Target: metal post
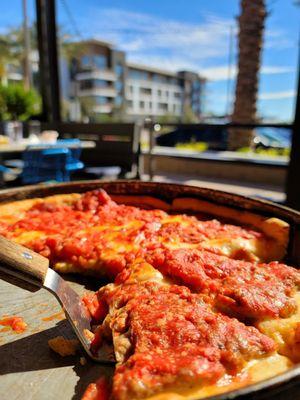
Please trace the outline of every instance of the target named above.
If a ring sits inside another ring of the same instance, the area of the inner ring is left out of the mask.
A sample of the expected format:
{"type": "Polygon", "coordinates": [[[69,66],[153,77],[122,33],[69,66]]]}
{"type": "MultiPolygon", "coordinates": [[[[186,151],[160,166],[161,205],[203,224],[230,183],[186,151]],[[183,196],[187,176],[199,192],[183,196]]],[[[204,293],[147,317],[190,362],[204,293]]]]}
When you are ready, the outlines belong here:
{"type": "Polygon", "coordinates": [[[55,9],[55,0],[36,0],[37,25],[39,57],[40,81],[41,91],[43,102],[43,120],[49,122],[56,122],[61,120],[60,111],[60,92],[58,66],[57,43],[55,9]]]}
{"type": "Polygon", "coordinates": [[[24,66],[23,64],[24,70],[24,85],[26,89],[29,89],[31,85],[31,75],[30,54],[30,32],[28,24],[27,4],[27,0],[23,0],[22,4],[23,6],[23,24],[24,46],[24,66]]]}
{"type": "Polygon", "coordinates": [[[153,121],[151,121],[149,125],[149,167],[148,171],[149,173],[149,180],[151,181],[153,180],[154,172],[154,163],[155,161],[153,155],[153,151],[155,144],[155,131],[153,121]]]}
{"type": "Polygon", "coordinates": [[[300,177],[300,56],[299,54],[298,73],[298,88],[296,104],[295,117],[293,125],[292,145],[291,150],[290,161],[288,171],[287,181],[286,188],[286,204],[290,207],[295,209],[300,210],[300,183],[299,185],[300,177]]]}

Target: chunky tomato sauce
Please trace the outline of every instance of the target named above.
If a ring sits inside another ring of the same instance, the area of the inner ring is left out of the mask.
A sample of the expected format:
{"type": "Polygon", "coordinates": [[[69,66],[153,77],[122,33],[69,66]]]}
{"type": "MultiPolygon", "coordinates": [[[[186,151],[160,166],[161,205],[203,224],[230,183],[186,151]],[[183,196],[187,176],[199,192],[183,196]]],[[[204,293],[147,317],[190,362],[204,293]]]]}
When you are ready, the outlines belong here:
{"type": "Polygon", "coordinates": [[[300,284],[300,273],[293,268],[276,262],[268,264],[260,264],[230,259],[226,257],[217,255],[207,251],[202,251],[195,249],[184,249],[174,250],[156,249],[153,254],[148,256],[148,261],[156,268],[166,275],[176,279],[194,290],[208,294],[214,297],[217,303],[222,309],[247,318],[251,317],[255,318],[287,316],[294,312],[296,305],[292,297],[296,289],[300,284]]]}
{"type": "Polygon", "coordinates": [[[203,300],[201,295],[191,293],[186,287],[174,285],[168,286],[160,286],[152,281],[141,284],[122,284],[114,289],[100,290],[98,300],[101,305],[105,301],[108,306],[115,307],[116,311],[110,318],[110,326],[114,333],[121,334],[129,332],[132,345],[125,363],[116,368],[113,386],[113,398],[121,400],[150,394],[179,381],[182,385],[197,382],[211,383],[215,381],[226,372],[234,374],[241,369],[247,360],[267,355],[275,351],[274,342],[252,327],[248,327],[236,320],[214,312],[210,308],[203,300]]]}
{"type": "Polygon", "coordinates": [[[38,203],[26,212],[25,217],[13,224],[6,223],[0,224],[0,233],[12,239],[20,237],[21,243],[50,259],[52,264],[61,263],[67,263],[81,270],[91,269],[111,278],[115,277],[125,266],[136,258],[144,255],[148,248],[167,242],[174,243],[186,242],[191,243],[198,243],[212,238],[227,237],[231,238],[240,237],[249,239],[261,237],[261,233],[231,225],[222,224],[216,220],[208,221],[199,221],[193,216],[170,216],[162,210],[144,210],[137,207],[116,204],[103,189],[84,193],[74,204],[61,204],[53,202],[38,203]],[[32,232],[32,235],[26,236],[26,232],[32,232]]]}
{"type": "Polygon", "coordinates": [[[237,238],[248,239],[261,238],[262,234],[249,229],[227,224],[223,224],[216,220],[204,221],[199,221],[196,217],[182,215],[179,221],[169,222],[162,225],[161,230],[160,228],[157,234],[166,240],[177,241],[191,243],[198,243],[202,241],[211,239],[228,238],[233,239],[237,238]]]}
{"type": "Polygon", "coordinates": [[[13,316],[11,317],[6,317],[0,320],[0,325],[7,327],[9,327],[14,331],[17,333],[22,333],[26,330],[27,326],[27,325],[22,318],[23,317],[13,316]]]}
{"type": "Polygon", "coordinates": [[[85,391],[83,396],[81,400],[109,400],[110,398],[110,385],[107,378],[103,377],[100,377],[97,381],[97,382],[89,384],[86,390],[85,391]]]}

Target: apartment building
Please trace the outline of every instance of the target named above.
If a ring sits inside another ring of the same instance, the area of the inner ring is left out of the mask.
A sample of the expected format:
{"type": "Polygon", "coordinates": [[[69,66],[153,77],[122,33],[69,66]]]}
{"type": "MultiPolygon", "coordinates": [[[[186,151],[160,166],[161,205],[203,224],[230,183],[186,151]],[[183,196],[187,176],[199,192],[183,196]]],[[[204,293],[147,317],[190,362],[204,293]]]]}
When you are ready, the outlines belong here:
{"type": "Polygon", "coordinates": [[[182,71],[174,73],[155,68],[133,64],[126,61],[126,54],[114,48],[111,43],[97,40],[77,42],[78,54],[71,64],[70,87],[68,95],[72,105],[71,119],[82,119],[83,114],[88,114],[88,110],[94,115],[121,115],[129,120],[148,117],[156,118],[167,115],[181,118],[187,109],[192,110],[197,117],[201,116],[202,109],[203,89],[205,81],[196,72],[182,71]]]}

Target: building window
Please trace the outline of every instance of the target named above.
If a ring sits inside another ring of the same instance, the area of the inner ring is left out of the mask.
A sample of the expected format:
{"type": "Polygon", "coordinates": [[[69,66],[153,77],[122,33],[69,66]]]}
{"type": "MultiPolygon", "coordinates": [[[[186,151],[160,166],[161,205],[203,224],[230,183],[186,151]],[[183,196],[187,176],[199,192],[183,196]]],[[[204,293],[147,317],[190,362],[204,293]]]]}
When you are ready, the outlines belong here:
{"type": "Polygon", "coordinates": [[[119,63],[117,63],[115,67],[115,72],[118,77],[121,77],[119,76],[123,75],[124,69],[123,65],[119,63]]]}
{"type": "Polygon", "coordinates": [[[89,55],[85,55],[81,57],[81,66],[84,68],[91,68],[92,66],[92,57],[89,55]]]}
{"type": "Polygon", "coordinates": [[[108,98],[103,96],[95,96],[95,101],[97,105],[103,105],[108,103],[108,98]]]}
{"type": "Polygon", "coordinates": [[[107,68],[107,57],[104,55],[95,55],[93,58],[93,62],[95,67],[100,69],[104,69],[107,68]]]}
{"type": "Polygon", "coordinates": [[[93,87],[93,81],[91,80],[82,80],[84,81],[80,81],[80,88],[81,90],[85,90],[92,89],[93,87]]]}
{"type": "Polygon", "coordinates": [[[139,107],[142,109],[146,108],[145,107],[145,102],[144,101],[140,101],[139,103],[139,107]]]}
{"type": "Polygon", "coordinates": [[[162,94],[162,93],[163,92],[159,89],[157,92],[157,94],[160,98],[162,94]]]}
{"type": "Polygon", "coordinates": [[[159,110],[164,111],[168,111],[168,104],[166,103],[159,103],[158,106],[159,110]]]}
{"type": "Polygon", "coordinates": [[[96,88],[102,88],[110,86],[108,85],[110,84],[106,81],[101,79],[90,79],[86,80],[82,80],[78,82],[80,82],[80,89],[83,90],[91,89],[96,88]]]}
{"type": "Polygon", "coordinates": [[[170,97],[169,96],[169,91],[166,91],[165,94],[166,98],[170,97]]]}
{"type": "Polygon", "coordinates": [[[174,95],[174,97],[180,99],[181,97],[181,93],[179,92],[175,92],[174,95]]]}
{"type": "Polygon", "coordinates": [[[121,106],[122,102],[123,101],[122,96],[118,95],[115,99],[115,105],[117,106],[121,106]]]}
{"type": "Polygon", "coordinates": [[[134,107],[133,106],[133,101],[132,100],[128,100],[127,102],[127,106],[130,108],[134,107]]]}
{"type": "Polygon", "coordinates": [[[161,83],[167,83],[168,81],[168,77],[163,75],[157,74],[153,74],[153,81],[161,83]]]}
{"type": "Polygon", "coordinates": [[[100,88],[104,87],[108,87],[108,85],[109,85],[107,81],[100,79],[95,79],[94,82],[95,87],[100,88]]]}
{"type": "Polygon", "coordinates": [[[118,92],[121,92],[123,88],[123,84],[122,81],[118,80],[117,82],[116,80],[115,87],[118,92]]]}
{"type": "Polygon", "coordinates": [[[139,80],[148,80],[148,73],[145,71],[143,71],[131,69],[129,71],[129,78],[139,80]]]}
{"type": "Polygon", "coordinates": [[[149,88],[140,88],[140,92],[141,94],[150,95],[152,94],[152,90],[149,88]]]}
{"type": "Polygon", "coordinates": [[[175,85],[179,85],[180,84],[179,79],[175,78],[169,78],[169,83],[175,85]]]}

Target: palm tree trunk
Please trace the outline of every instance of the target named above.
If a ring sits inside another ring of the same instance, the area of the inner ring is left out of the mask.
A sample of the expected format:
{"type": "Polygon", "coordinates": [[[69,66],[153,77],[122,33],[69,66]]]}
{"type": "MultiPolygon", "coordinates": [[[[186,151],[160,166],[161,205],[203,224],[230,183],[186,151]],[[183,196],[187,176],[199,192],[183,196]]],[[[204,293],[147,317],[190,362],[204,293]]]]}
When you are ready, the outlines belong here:
{"type": "MultiPolygon", "coordinates": [[[[233,114],[231,119],[233,123],[255,123],[257,120],[257,100],[259,76],[265,21],[267,14],[265,0],[241,0],[241,13],[238,19],[239,23],[239,37],[238,72],[236,84],[235,99],[233,114]]],[[[236,128],[229,131],[228,145],[230,150],[235,150],[244,147],[252,147],[254,129],[236,128]]]]}

